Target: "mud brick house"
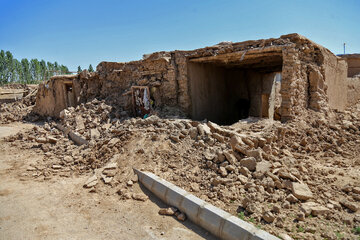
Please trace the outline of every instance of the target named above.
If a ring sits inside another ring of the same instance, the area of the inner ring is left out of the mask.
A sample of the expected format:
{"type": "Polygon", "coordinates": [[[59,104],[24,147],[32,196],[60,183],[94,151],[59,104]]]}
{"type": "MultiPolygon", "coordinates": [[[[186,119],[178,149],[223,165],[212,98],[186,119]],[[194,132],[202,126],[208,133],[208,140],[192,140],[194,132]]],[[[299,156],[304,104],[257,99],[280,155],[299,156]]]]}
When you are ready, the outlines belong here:
{"type": "Polygon", "coordinates": [[[124,63],[116,62],[100,62],[95,73],[89,73],[85,71],[79,74],[70,76],[56,76],[39,87],[35,111],[40,114],[57,117],[62,109],[96,98],[102,98],[130,112],[133,110],[132,87],[145,86],[153,103],[153,108],[161,108],[165,106],[177,108],[182,111],[189,117],[196,120],[207,119],[220,124],[229,124],[250,116],[271,118],[286,121],[295,117],[307,109],[321,111],[329,108],[343,110],[347,104],[347,76],[348,72],[346,59],[336,56],[327,49],[298,34],[290,34],[275,38],[233,43],[225,42],[209,47],[188,51],[158,52],[144,56],[142,60],[124,63]]]}

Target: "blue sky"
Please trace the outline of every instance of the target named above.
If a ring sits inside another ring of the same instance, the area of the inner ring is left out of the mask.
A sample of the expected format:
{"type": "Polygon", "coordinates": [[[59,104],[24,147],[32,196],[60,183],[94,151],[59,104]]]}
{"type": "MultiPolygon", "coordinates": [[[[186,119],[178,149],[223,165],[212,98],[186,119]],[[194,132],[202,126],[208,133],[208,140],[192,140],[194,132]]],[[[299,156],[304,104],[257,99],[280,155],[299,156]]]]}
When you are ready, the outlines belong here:
{"type": "Polygon", "coordinates": [[[336,54],[343,53],[343,43],[347,43],[347,53],[360,53],[360,0],[285,0],[249,0],[245,1],[225,0],[146,0],[142,1],[138,0],[124,1],[104,0],[100,1],[88,0],[84,1],[80,0],[47,1],[43,0],[0,0],[0,49],[10,50],[16,58],[37,58],[52,62],[56,61],[67,66],[74,71],[79,64],[82,68],[87,68],[91,64],[95,66],[102,61],[116,61],[121,62],[141,59],[143,54],[165,50],[188,50],[213,45],[222,41],[231,41],[235,42],[256,39],[278,37],[284,34],[297,32],[326,47],[336,54]]]}

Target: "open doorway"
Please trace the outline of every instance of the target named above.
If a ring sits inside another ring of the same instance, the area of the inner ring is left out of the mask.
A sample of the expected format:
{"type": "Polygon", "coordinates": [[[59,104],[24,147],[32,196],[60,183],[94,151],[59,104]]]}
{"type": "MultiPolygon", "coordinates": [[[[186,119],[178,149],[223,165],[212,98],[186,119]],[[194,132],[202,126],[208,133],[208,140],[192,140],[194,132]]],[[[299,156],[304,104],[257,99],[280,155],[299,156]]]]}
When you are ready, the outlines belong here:
{"type": "Polygon", "coordinates": [[[72,81],[66,81],[65,83],[64,81],[65,95],[65,102],[67,107],[74,107],[75,105],[75,94],[73,89],[73,85],[72,81]]]}
{"type": "Polygon", "coordinates": [[[240,120],[250,117],[259,117],[274,118],[276,110],[276,101],[278,101],[279,90],[281,78],[282,62],[282,53],[277,52],[269,54],[252,56],[246,59],[244,56],[237,56],[232,55],[222,56],[220,55],[209,58],[195,58],[188,61],[188,73],[190,85],[192,104],[192,118],[198,120],[206,119],[224,125],[230,125],[240,120]]]}

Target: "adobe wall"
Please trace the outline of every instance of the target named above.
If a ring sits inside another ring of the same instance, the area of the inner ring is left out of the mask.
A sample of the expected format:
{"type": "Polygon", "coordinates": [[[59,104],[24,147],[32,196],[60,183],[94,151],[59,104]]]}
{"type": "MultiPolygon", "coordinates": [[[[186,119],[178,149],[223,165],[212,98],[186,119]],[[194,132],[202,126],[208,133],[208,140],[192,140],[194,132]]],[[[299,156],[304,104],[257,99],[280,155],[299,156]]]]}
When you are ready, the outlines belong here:
{"type": "Polygon", "coordinates": [[[75,92],[75,96],[78,96],[80,91],[80,85],[77,83],[78,79],[78,75],[71,75],[69,76],[55,76],[51,78],[51,80],[44,84],[39,84],[38,90],[36,98],[36,104],[34,108],[35,112],[43,116],[59,117],[59,113],[64,109],[68,107],[66,103],[67,103],[66,98],[64,81],[73,81],[73,91],[75,92]]]}
{"type": "Polygon", "coordinates": [[[338,55],[342,58],[347,61],[348,66],[347,77],[353,77],[357,75],[360,75],[360,54],[340,54],[342,55],[338,55]]]}
{"type": "Polygon", "coordinates": [[[347,94],[347,105],[350,106],[356,104],[360,99],[360,76],[358,77],[347,78],[347,83],[348,87],[347,94]]]}

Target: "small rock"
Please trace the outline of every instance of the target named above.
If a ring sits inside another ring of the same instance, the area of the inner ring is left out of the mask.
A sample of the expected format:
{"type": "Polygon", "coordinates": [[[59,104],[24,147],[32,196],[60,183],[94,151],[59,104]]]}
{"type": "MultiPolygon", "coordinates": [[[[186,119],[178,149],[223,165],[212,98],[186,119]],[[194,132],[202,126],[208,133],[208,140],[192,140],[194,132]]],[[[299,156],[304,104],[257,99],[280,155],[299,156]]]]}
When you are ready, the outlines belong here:
{"type": "Polygon", "coordinates": [[[168,207],[170,208],[161,208],[158,213],[161,215],[174,216],[177,211],[177,209],[172,207],[168,207]]]}
{"type": "Polygon", "coordinates": [[[292,194],[289,194],[286,198],[286,200],[290,202],[291,203],[295,203],[299,200],[292,194]]]}
{"type": "Polygon", "coordinates": [[[65,155],[64,160],[66,163],[70,163],[73,162],[73,158],[70,156],[66,156],[65,155]]]}
{"type": "Polygon", "coordinates": [[[54,144],[58,141],[57,140],[55,137],[48,136],[47,138],[47,142],[54,144]]]}
{"type": "Polygon", "coordinates": [[[237,160],[235,156],[230,152],[228,151],[224,151],[223,153],[230,164],[233,164],[237,162],[237,160]]]}
{"type": "Polygon", "coordinates": [[[193,192],[199,192],[200,191],[199,184],[198,183],[194,183],[194,182],[190,184],[190,186],[193,192]]]}
{"type": "Polygon", "coordinates": [[[249,158],[244,158],[240,160],[240,166],[245,167],[251,171],[255,171],[256,169],[257,163],[255,158],[253,157],[247,157],[249,158]]]}
{"type": "Polygon", "coordinates": [[[322,215],[326,214],[330,211],[329,209],[325,207],[320,205],[320,204],[313,202],[304,202],[306,203],[302,203],[300,209],[301,210],[305,213],[305,216],[309,216],[310,214],[314,216],[322,215]]]}
{"type": "Polygon", "coordinates": [[[340,204],[354,212],[356,212],[359,208],[359,207],[356,203],[348,201],[344,199],[345,200],[341,200],[340,203],[340,204]]]}
{"type": "Polygon", "coordinates": [[[84,187],[86,188],[90,188],[96,185],[98,181],[97,178],[97,177],[98,176],[94,175],[92,176],[85,182],[84,187]]]}
{"type": "Polygon", "coordinates": [[[210,161],[214,159],[215,158],[215,154],[212,153],[208,150],[206,150],[203,154],[205,158],[205,159],[210,161]]]}
{"type": "Polygon", "coordinates": [[[240,167],[239,172],[243,175],[247,177],[251,176],[251,173],[249,169],[244,167],[240,167]]]}
{"type": "Polygon", "coordinates": [[[235,166],[231,165],[228,165],[225,167],[227,171],[231,172],[235,171],[235,166]]]}
{"type": "Polygon", "coordinates": [[[27,169],[27,171],[36,171],[36,168],[31,166],[30,165],[27,169]]]}
{"type": "Polygon", "coordinates": [[[279,237],[284,240],[293,240],[293,238],[292,238],[288,235],[284,233],[280,233],[282,234],[279,234],[279,237]]]}
{"type": "Polygon", "coordinates": [[[131,187],[132,185],[133,187],[133,183],[134,184],[132,180],[130,180],[127,182],[127,186],[131,187]]]}
{"type": "Polygon", "coordinates": [[[52,168],[55,169],[61,169],[62,167],[63,166],[59,165],[54,164],[53,166],[52,164],[52,168]]]}
{"type": "Polygon", "coordinates": [[[352,190],[352,192],[356,194],[360,194],[360,187],[354,187],[352,190]]]}
{"type": "Polygon", "coordinates": [[[219,142],[223,143],[224,141],[224,137],[217,133],[214,133],[212,134],[213,138],[217,139],[219,142]]]}
{"type": "Polygon", "coordinates": [[[261,161],[263,160],[262,156],[262,152],[260,151],[262,151],[259,147],[258,149],[252,150],[248,150],[246,154],[247,156],[255,158],[257,161],[261,161]]]}
{"type": "Polygon", "coordinates": [[[39,143],[47,143],[47,139],[43,137],[38,137],[40,138],[36,138],[35,141],[39,143]]]}
{"type": "Polygon", "coordinates": [[[179,213],[181,214],[177,215],[177,219],[180,221],[185,221],[186,219],[186,215],[183,213],[179,213]]]}
{"type": "Polygon", "coordinates": [[[305,213],[303,212],[299,212],[297,215],[296,219],[299,221],[304,221],[305,219],[305,213]]]}
{"type": "Polygon", "coordinates": [[[142,201],[146,201],[148,198],[148,196],[142,193],[134,193],[133,192],[132,197],[134,200],[142,201]]]}
{"type": "Polygon", "coordinates": [[[211,130],[210,129],[207,125],[203,124],[199,124],[197,127],[198,131],[200,135],[207,135],[211,134],[211,130]]]}
{"type": "Polygon", "coordinates": [[[95,128],[93,129],[91,129],[90,132],[91,139],[98,139],[100,136],[100,132],[95,128]]]}
{"type": "Polygon", "coordinates": [[[237,145],[241,146],[245,144],[244,143],[240,137],[235,135],[233,135],[230,140],[230,143],[233,150],[235,150],[237,145]]]}
{"type": "Polygon", "coordinates": [[[279,212],[280,214],[280,207],[276,205],[274,205],[271,211],[278,214],[279,212]]]}
{"type": "Polygon", "coordinates": [[[311,191],[307,185],[305,184],[294,182],[292,182],[291,187],[292,192],[294,196],[300,200],[307,200],[314,197],[311,191]]]}
{"type": "Polygon", "coordinates": [[[262,217],[267,223],[271,223],[275,220],[275,216],[270,212],[265,212],[262,217]]]}
{"type": "Polygon", "coordinates": [[[191,129],[190,127],[189,134],[191,139],[196,139],[197,135],[198,135],[198,131],[197,128],[193,127],[191,129]]]}
{"type": "Polygon", "coordinates": [[[108,184],[112,181],[113,177],[107,176],[108,175],[101,174],[101,178],[102,178],[105,184],[108,184]]]}
{"type": "Polygon", "coordinates": [[[225,168],[226,167],[220,167],[219,170],[220,175],[223,177],[227,176],[228,174],[225,168]]]}
{"type": "Polygon", "coordinates": [[[270,169],[272,166],[272,164],[268,161],[263,160],[263,161],[257,163],[256,166],[256,172],[265,173],[269,171],[270,171],[270,169]]]}
{"type": "Polygon", "coordinates": [[[105,169],[116,169],[117,167],[117,163],[115,162],[111,162],[107,164],[104,168],[105,169]]]}
{"type": "Polygon", "coordinates": [[[176,143],[178,143],[180,141],[179,136],[171,135],[170,134],[169,138],[176,143]]]}

